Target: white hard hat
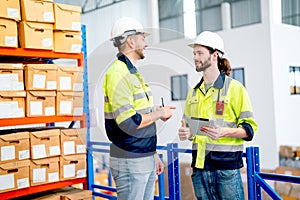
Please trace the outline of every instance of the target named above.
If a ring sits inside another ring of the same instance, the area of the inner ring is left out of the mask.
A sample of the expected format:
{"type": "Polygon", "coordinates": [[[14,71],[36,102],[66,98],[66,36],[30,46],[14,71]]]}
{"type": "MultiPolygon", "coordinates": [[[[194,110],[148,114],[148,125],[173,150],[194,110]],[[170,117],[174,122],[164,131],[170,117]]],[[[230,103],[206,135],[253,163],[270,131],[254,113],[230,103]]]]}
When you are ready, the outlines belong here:
{"type": "Polygon", "coordinates": [[[204,31],[198,36],[196,38],[193,43],[192,43],[187,46],[193,47],[196,45],[200,45],[210,47],[221,52],[223,55],[225,52],[223,39],[217,34],[213,32],[208,31],[204,31]]]}
{"type": "Polygon", "coordinates": [[[121,43],[118,44],[122,44],[126,39],[128,35],[131,35],[139,33],[144,33],[146,37],[147,35],[148,37],[149,33],[146,33],[141,23],[135,19],[133,18],[128,17],[125,17],[118,19],[114,24],[111,31],[110,39],[114,41],[115,42],[114,40],[118,38],[118,39],[123,39],[121,43]],[[119,37],[123,36],[125,38],[119,38],[119,37]]]}

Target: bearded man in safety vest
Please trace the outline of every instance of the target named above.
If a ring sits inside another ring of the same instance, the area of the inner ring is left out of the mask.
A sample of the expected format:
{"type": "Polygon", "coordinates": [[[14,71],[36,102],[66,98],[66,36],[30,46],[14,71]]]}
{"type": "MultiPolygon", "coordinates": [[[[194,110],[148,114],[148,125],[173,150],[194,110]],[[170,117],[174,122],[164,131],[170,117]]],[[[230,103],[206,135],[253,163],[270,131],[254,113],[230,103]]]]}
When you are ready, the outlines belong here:
{"type": "Polygon", "coordinates": [[[137,61],[144,58],[144,52],[147,46],[145,38],[149,34],[144,31],[142,25],[136,19],[125,17],[116,21],[112,28],[111,36],[114,46],[118,48],[119,52],[117,59],[108,70],[106,73],[103,85],[104,95],[104,104],[105,126],[106,132],[109,139],[112,143],[110,147],[110,168],[116,184],[118,200],[154,200],[154,189],[156,176],[163,172],[164,166],[156,152],[157,139],[155,122],[159,119],[166,121],[171,118],[173,106],[165,106],[154,109],[153,98],[150,87],[145,83],[144,79],[135,66],[137,61]]]}
{"type": "Polygon", "coordinates": [[[229,76],[231,69],[228,59],[223,58],[224,50],[224,44],[222,38],[214,32],[204,31],[188,46],[193,47],[194,61],[197,72],[202,72],[203,76],[199,83],[189,91],[186,101],[182,124],[178,132],[180,140],[192,140],[192,166],[193,170],[192,179],[195,194],[198,200],[214,200],[218,199],[237,200],[244,200],[244,195],[243,187],[239,168],[243,168],[243,162],[242,158],[244,141],[251,141],[257,129],[257,125],[253,117],[253,113],[251,103],[247,92],[243,85],[229,76]]]}

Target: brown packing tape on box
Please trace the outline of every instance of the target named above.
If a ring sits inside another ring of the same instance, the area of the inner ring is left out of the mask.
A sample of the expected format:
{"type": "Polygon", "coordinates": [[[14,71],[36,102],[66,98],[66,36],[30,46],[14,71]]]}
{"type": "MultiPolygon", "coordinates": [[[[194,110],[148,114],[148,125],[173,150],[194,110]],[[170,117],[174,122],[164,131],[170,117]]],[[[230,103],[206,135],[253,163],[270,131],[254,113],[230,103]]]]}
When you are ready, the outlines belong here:
{"type": "Polygon", "coordinates": [[[53,0],[22,0],[20,1],[21,5],[21,9],[22,19],[24,21],[38,22],[49,23],[54,23],[54,17],[53,0]]]}
{"type": "Polygon", "coordinates": [[[27,117],[38,116],[55,116],[55,104],[56,92],[54,91],[27,91],[26,104],[26,115],[27,117]]]}
{"type": "Polygon", "coordinates": [[[17,48],[18,46],[18,34],[17,25],[16,21],[15,21],[11,19],[0,18],[0,46],[5,47],[12,47],[17,48]]]}
{"type": "Polygon", "coordinates": [[[51,24],[42,23],[34,22],[29,22],[23,21],[19,23],[19,39],[21,48],[40,49],[49,50],[53,50],[53,25],[51,24]]]}
{"type": "Polygon", "coordinates": [[[1,1],[0,12],[0,17],[3,18],[12,19],[16,21],[20,21],[21,19],[20,8],[20,4],[19,0],[3,0],[5,1],[1,1]]]}

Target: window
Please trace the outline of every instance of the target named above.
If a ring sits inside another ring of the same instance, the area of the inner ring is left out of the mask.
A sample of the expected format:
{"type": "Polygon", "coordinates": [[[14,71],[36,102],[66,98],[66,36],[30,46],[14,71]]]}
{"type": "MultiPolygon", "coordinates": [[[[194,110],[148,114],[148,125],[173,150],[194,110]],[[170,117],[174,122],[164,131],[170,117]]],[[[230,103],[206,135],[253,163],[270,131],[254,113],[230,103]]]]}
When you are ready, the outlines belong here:
{"type": "Polygon", "coordinates": [[[183,74],[185,75],[181,75],[171,76],[171,97],[173,101],[184,100],[185,100],[188,92],[187,74],[183,74]]]}
{"type": "Polygon", "coordinates": [[[183,16],[184,12],[183,11],[183,0],[175,0],[177,1],[171,0],[160,0],[158,1],[159,7],[159,17],[160,35],[160,39],[161,41],[165,41],[184,37],[184,21],[183,16]]]}
{"type": "Polygon", "coordinates": [[[245,86],[244,70],[244,68],[234,68],[236,69],[232,69],[231,76],[232,78],[237,80],[245,86]]]}
{"type": "Polygon", "coordinates": [[[289,76],[290,88],[290,92],[292,95],[295,94],[300,94],[300,67],[290,67],[289,76]]]}
{"type": "Polygon", "coordinates": [[[222,25],[221,6],[222,0],[196,0],[195,2],[196,16],[196,20],[197,34],[201,33],[203,31],[215,31],[222,30],[222,25]]]}
{"type": "Polygon", "coordinates": [[[196,15],[197,35],[201,32],[206,30],[211,31],[217,31],[222,30],[222,10],[221,5],[226,2],[230,4],[231,20],[231,24],[232,28],[253,24],[261,22],[261,0],[195,0],[196,15]]]}
{"type": "Polygon", "coordinates": [[[231,24],[232,28],[248,25],[258,23],[262,22],[261,21],[261,3],[260,5],[261,0],[228,0],[226,1],[230,3],[231,13],[231,24]]]}
{"type": "Polygon", "coordinates": [[[281,1],[282,15],[282,23],[287,24],[298,26],[300,26],[300,0],[283,0],[281,1]]]}

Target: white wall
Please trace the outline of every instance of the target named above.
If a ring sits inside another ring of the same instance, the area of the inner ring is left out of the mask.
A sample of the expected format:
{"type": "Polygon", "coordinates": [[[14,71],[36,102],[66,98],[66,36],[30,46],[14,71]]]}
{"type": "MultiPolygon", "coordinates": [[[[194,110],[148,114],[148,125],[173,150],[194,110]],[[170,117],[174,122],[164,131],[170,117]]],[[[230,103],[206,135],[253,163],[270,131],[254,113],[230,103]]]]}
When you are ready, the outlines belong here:
{"type": "MultiPolygon", "coordinates": [[[[291,26],[278,24],[279,20],[275,17],[273,9],[278,9],[277,5],[272,4],[273,1],[262,1],[262,23],[218,32],[224,39],[226,51],[226,57],[230,60],[233,67],[244,67],[246,87],[252,102],[255,118],[259,126],[257,134],[252,142],[246,143],[246,146],[253,145],[260,147],[261,155],[261,168],[274,169],[278,164],[278,146],[282,144],[291,145],[299,145],[299,137],[297,131],[297,116],[300,112],[299,95],[291,96],[289,92],[289,66],[299,66],[300,58],[297,54],[300,44],[300,28],[291,26]]],[[[111,27],[114,21],[121,16],[130,16],[138,18],[147,28],[158,23],[151,21],[154,17],[147,9],[149,1],[128,0],[115,5],[83,16],[83,23],[87,24],[89,54],[88,59],[90,91],[90,105],[92,120],[91,136],[93,140],[107,140],[103,126],[103,105],[102,82],[105,71],[113,61],[117,52],[108,40],[111,27]]],[[[167,123],[158,122],[158,144],[164,144],[177,141],[181,147],[190,148],[190,142],[178,142],[177,133],[184,107],[184,101],[172,102],[170,94],[170,76],[178,74],[188,74],[190,88],[201,79],[201,74],[195,72],[192,59],[192,51],[187,45],[191,40],[183,39],[156,44],[150,41],[156,41],[152,37],[157,30],[152,28],[152,35],[148,38],[150,42],[145,59],[138,63],[138,67],[153,90],[155,104],[160,104],[160,97],[164,97],[165,103],[177,106],[174,117],[167,123]]]]}
{"type": "Polygon", "coordinates": [[[122,2],[114,4],[114,5],[107,7],[82,15],[82,23],[86,25],[87,29],[87,36],[88,40],[87,42],[88,54],[91,54],[99,45],[108,40],[109,41],[111,28],[114,22],[119,18],[124,16],[133,17],[137,18],[142,24],[146,25],[150,24],[148,20],[149,12],[147,1],[131,0],[127,0],[122,2]]]}

